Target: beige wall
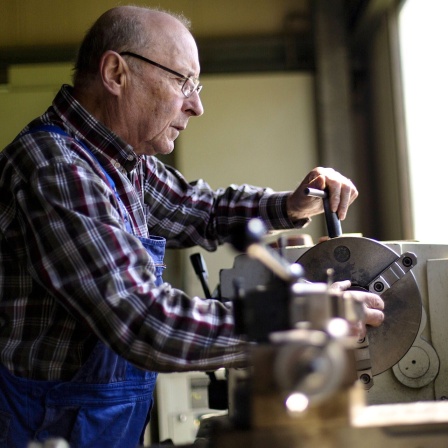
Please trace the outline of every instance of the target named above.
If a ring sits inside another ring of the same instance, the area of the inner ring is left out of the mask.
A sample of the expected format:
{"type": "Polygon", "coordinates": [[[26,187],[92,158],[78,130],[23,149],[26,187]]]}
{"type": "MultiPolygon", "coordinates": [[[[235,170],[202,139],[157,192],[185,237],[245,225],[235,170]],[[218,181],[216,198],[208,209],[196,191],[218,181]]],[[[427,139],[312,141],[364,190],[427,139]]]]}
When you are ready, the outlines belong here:
{"type": "Polygon", "coordinates": [[[71,75],[71,64],[42,64],[38,65],[27,65],[11,66],[9,69],[9,81],[8,85],[0,85],[0,151],[4,148],[18,133],[29,121],[42,114],[51,103],[52,99],[62,83],[70,83],[71,75]]]}

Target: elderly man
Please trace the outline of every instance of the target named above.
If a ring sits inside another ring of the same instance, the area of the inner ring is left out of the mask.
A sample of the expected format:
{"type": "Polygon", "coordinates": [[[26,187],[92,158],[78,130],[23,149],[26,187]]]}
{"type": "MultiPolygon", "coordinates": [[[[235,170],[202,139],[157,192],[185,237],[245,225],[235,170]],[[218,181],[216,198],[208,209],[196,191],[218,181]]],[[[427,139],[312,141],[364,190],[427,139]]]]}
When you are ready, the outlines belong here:
{"type": "MultiPolygon", "coordinates": [[[[200,246],[212,251],[225,240],[233,226],[259,216],[271,230],[304,226],[312,216],[322,212],[321,200],[303,195],[304,187],[329,188],[332,209],[344,220],[348,208],[359,193],[349,179],[329,168],[314,168],[294,192],[284,193],[245,185],[214,191],[202,180],[189,184],[180,173],[162,163],[152,155],[170,153],[180,132],[186,128],[190,117],[201,116],[198,50],[185,18],[145,8],[125,6],[106,11],[88,32],[80,48],[74,75],[74,87],[63,86],[46,112],[28,125],[0,155],[0,446],[22,447],[30,440],[43,441],[50,437],[64,437],[72,447],[132,447],[138,445],[149,415],[156,372],[203,370],[242,365],[245,359],[242,340],[235,336],[231,305],[212,300],[193,298],[161,281],[165,243],[174,248],[200,246]]],[[[383,317],[381,300],[373,294],[363,294],[367,324],[379,325],[383,317]]]]}

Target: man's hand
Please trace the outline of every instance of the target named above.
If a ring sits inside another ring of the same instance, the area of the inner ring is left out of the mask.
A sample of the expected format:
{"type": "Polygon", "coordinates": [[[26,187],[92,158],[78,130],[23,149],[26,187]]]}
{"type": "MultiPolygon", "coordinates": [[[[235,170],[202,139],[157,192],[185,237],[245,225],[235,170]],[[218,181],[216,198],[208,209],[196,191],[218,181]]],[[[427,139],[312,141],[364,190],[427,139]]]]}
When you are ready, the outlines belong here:
{"type": "Polygon", "coordinates": [[[368,325],[376,327],[380,326],[384,319],[384,303],[380,296],[366,291],[354,290],[347,290],[351,285],[351,281],[347,280],[333,283],[331,289],[338,292],[343,292],[343,297],[347,298],[351,298],[358,301],[363,304],[364,314],[364,320],[352,324],[352,329],[353,335],[363,338],[366,334],[366,326],[368,325]]]}
{"type": "Polygon", "coordinates": [[[350,205],[358,196],[358,192],[352,181],[333,169],[329,168],[317,167],[312,170],[304,179],[296,190],[289,196],[287,204],[288,213],[291,219],[295,220],[312,217],[323,212],[323,203],[322,199],[305,195],[305,188],[313,188],[321,190],[328,189],[330,206],[331,211],[337,213],[339,220],[344,220],[350,205]]]}

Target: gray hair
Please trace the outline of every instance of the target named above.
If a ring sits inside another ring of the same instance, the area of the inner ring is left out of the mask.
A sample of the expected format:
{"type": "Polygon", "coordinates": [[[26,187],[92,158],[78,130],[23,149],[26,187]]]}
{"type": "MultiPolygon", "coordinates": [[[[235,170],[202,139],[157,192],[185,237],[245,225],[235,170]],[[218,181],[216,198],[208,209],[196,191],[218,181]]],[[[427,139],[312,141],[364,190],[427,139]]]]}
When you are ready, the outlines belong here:
{"type": "Polygon", "coordinates": [[[106,51],[110,50],[118,52],[124,51],[130,48],[141,48],[150,46],[150,36],[140,18],[141,12],[148,11],[155,11],[167,13],[177,19],[189,30],[191,26],[190,21],[184,15],[170,12],[162,9],[131,6],[112,8],[101,15],[86,34],[80,46],[74,68],[73,81],[75,87],[84,87],[92,81],[98,73],[99,65],[102,56],[106,51]]]}

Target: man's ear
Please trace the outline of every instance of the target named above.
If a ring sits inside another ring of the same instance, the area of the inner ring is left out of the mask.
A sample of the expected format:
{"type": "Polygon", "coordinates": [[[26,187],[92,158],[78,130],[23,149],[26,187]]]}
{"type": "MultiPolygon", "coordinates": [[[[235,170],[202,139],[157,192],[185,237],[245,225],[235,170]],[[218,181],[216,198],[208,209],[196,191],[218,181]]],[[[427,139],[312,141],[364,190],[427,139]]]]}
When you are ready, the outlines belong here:
{"type": "Polygon", "coordinates": [[[107,51],[101,57],[99,70],[104,87],[113,95],[120,95],[121,91],[124,86],[129,72],[129,68],[124,60],[117,52],[111,51],[107,51]]]}

